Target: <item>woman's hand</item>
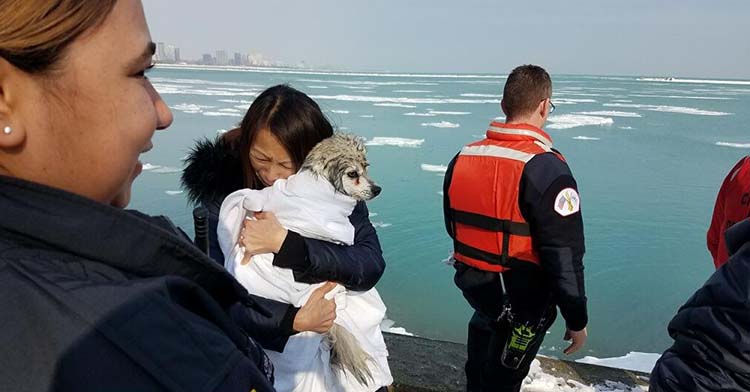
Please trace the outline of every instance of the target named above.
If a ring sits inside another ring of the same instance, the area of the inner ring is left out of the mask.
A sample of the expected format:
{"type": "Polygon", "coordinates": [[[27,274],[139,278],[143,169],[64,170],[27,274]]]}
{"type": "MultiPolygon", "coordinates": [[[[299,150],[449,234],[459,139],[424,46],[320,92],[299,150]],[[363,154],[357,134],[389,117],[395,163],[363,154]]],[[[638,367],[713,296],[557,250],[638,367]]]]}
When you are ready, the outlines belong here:
{"type": "Polygon", "coordinates": [[[245,256],[242,262],[243,265],[248,263],[251,256],[266,253],[278,253],[287,235],[288,231],[279,222],[273,213],[269,212],[255,212],[254,216],[256,220],[245,220],[243,227],[240,234],[240,243],[245,249],[245,256]]]}
{"type": "Polygon", "coordinates": [[[325,333],[331,328],[336,317],[336,305],[334,299],[326,299],[325,294],[334,289],[338,284],[334,282],[329,282],[314,290],[308,300],[297,313],[293,322],[293,329],[298,332],[310,331],[320,333],[325,333]]]}

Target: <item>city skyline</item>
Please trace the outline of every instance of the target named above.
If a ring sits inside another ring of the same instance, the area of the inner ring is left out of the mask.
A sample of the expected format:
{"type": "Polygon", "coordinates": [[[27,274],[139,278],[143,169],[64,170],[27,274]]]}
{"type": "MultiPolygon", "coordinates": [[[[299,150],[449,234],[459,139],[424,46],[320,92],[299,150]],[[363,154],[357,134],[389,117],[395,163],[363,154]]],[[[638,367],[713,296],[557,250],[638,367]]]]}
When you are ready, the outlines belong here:
{"type": "Polygon", "coordinates": [[[144,0],[144,6],[154,40],[173,43],[181,49],[183,58],[197,59],[224,47],[231,59],[234,53],[263,53],[265,58],[288,64],[306,63],[315,68],[361,71],[438,73],[476,73],[505,74],[518,64],[533,63],[542,65],[554,74],[574,74],[731,78],[750,79],[750,25],[745,20],[750,11],[750,2],[742,0],[719,0],[712,2],[697,0],[668,0],[657,2],[646,0],[576,0],[569,2],[542,0],[535,2],[496,2],[488,0],[442,1],[412,0],[405,2],[390,0],[375,3],[291,0],[282,3],[218,0],[209,7],[199,0],[183,0],[178,4],[165,0],[144,0]]]}
{"type": "Polygon", "coordinates": [[[225,49],[214,49],[200,55],[200,56],[191,58],[183,57],[181,48],[171,43],[158,41],[156,44],[156,51],[154,55],[154,61],[159,64],[194,64],[224,66],[243,66],[266,67],[286,67],[297,68],[304,67],[304,62],[296,64],[288,64],[284,62],[268,58],[261,53],[253,50],[249,53],[240,51],[233,51],[225,49]]]}

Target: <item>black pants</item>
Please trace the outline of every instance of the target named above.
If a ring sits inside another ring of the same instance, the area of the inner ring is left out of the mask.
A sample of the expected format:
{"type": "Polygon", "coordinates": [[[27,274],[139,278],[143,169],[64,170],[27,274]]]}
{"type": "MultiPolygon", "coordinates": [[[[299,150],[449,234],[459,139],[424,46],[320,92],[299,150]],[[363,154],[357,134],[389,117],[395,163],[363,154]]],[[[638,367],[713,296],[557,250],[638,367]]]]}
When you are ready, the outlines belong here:
{"type": "MultiPolygon", "coordinates": [[[[530,370],[530,365],[540,348],[543,338],[528,347],[528,353],[517,370],[504,367],[500,361],[501,354],[506,341],[510,333],[510,329],[507,323],[499,324],[476,311],[469,324],[468,335],[468,359],[465,366],[468,392],[483,391],[498,391],[519,392],[524,379],[530,370]]],[[[542,338],[553,322],[556,316],[555,308],[550,308],[548,315],[548,320],[542,331],[537,332],[542,338]]]]}

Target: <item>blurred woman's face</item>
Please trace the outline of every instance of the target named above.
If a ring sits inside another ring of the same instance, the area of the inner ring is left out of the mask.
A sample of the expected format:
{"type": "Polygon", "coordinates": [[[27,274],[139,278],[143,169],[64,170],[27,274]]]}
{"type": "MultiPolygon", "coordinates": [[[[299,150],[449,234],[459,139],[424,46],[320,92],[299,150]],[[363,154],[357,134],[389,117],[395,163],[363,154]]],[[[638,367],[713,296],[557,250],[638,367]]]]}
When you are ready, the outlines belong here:
{"type": "Polygon", "coordinates": [[[251,165],[259,179],[267,186],[273,185],[274,182],[279,179],[286,179],[297,171],[290,155],[278,139],[268,129],[261,129],[256,136],[250,148],[249,157],[251,165]]]}
{"type": "Polygon", "coordinates": [[[8,167],[11,175],[69,191],[106,204],[123,207],[129,203],[132,182],[143,170],[138,156],[152,148],[151,139],[155,130],[167,128],[172,123],[172,114],[144,73],[151,64],[154,49],[140,0],[119,0],[110,14],[101,26],[85,33],[72,43],[60,64],[60,70],[49,78],[30,76],[32,88],[28,89],[18,109],[25,129],[26,139],[22,152],[31,155],[23,167],[8,167]]]}

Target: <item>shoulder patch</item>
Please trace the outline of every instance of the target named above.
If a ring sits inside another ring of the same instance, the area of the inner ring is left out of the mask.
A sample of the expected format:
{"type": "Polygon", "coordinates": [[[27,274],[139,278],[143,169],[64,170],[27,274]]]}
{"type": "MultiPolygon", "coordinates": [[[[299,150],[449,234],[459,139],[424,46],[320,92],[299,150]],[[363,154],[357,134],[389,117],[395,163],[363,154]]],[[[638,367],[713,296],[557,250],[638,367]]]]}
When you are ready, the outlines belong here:
{"type": "Polygon", "coordinates": [[[576,190],[572,188],[566,188],[559,192],[555,199],[554,210],[560,215],[564,217],[574,214],[580,210],[580,199],[578,194],[576,190]]]}

